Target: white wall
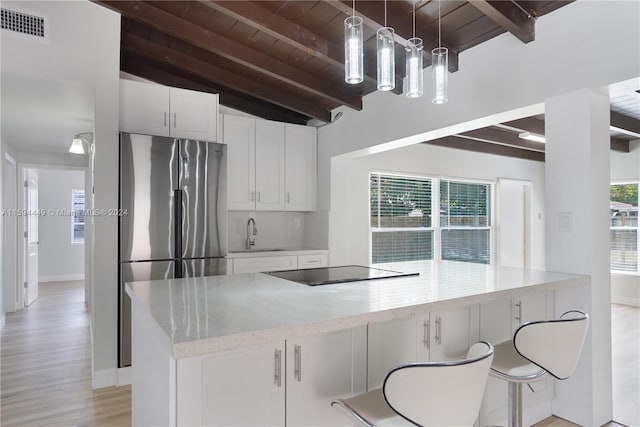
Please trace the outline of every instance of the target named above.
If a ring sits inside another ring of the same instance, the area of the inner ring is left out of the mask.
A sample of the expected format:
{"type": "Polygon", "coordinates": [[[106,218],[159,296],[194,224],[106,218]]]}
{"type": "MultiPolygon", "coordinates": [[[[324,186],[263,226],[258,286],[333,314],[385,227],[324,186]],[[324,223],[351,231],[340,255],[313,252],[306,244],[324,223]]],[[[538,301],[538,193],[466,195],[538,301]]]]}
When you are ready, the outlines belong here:
{"type": "Polygon", "coordinates": [[[39,238],[40,242],[38,268],[39,282],[44,282],[74,280],[82,280],[84,276],[84,244],[71,244],[72,217],[58,212],[64,210],[68,211],[72,210],[71,195],[72,189],[84,189],[84,171],[48,169],[39,169],[39,209],[51,210],[59,213],[55,215],[47,215],[39,218],[39,238]]]}
{"type": "Polygon", "coordinates": [[[544,202],[544,163],[421,144],[411,146],[359,158],[333,161],[334,170],[340,170],[339,185],[333,188],[331,203],[331,220],[332,230],[330,246],[332,264],[368,264],[370,235],[369,230],[369,171],[395,172],[424,175],[435,177],[482,180],[495,183],[499,177],[531,181],[533,193],[532,246],[532,268],[544,268],[544,202]]]}
{"type": "MultiPolygon", "coordinates": [[[[92,87],[95,92],[95,112],[93,164],[94,208],[108,209],[117,207],[117,164],[118,140],[120,15],[102,6],[83,0],[79,1],[3,1],[3,7],[19,9],[46,16],[49,23],[50,38],[48,42],[35,41],[2,33],[2,48],[1,55],[2,73],[12,73],[53,80],[60,80],[83,83],[92,87]]],[[[93,228],[93,236],[88,232],[85,247],[90,266],[87,277],[91,284],[92,378],[94,388],[115,385],[117,358],[117,217],[97,217],[87,228],[93,228]]],[[[18,150],[20,142],[14,142],[18,150]]]]}
{"type": "MultiPolygon", "coordinates": [[[[640,140],[630,142],[630,152],[626,153],[611,151],[610,167],[611,173],[611,182],[640,181],[640,140]]],[[[617,274],[613,273],[611,279],[612,302],[637,306],[640,306],[640,274],[617,274]]]]}

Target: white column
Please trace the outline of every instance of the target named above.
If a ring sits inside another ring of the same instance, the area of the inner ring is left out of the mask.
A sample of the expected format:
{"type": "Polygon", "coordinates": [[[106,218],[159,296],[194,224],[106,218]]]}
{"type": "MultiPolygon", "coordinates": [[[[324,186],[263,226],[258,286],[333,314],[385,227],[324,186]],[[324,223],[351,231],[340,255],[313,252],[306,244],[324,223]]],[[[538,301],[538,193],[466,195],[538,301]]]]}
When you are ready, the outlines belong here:
{"type": "Polygon", "coordinates": [[[555,309],[557,315],[569,309],[580,309],[588,312],[591,318],[590,327],[580,363],[573,377],[564,381],[556,381],[552,410],[554,414],[583,426],[598,426],[612,420],[610,275],[609,266],[609,149],[609,99],[605,89],[600,92],[588,89],[577,91],[547,99],[545,110],[546,160],[545,172],[546,188],[546,264],[548,270],[591,275],[591,287],[556,292],[555,309]]]}

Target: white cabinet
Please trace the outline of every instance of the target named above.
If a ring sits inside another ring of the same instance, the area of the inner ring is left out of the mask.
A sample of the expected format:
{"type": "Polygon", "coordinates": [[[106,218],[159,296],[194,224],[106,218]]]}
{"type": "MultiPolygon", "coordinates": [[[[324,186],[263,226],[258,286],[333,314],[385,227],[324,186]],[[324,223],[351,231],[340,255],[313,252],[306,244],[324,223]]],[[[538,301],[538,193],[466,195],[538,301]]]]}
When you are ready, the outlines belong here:
{"type": "Polygon", "coordinates": [[[354,329],[254,347],[187,359],[178,360],[176,400],[177,425],[238,426],[285,426],[285,418],[287,426],[351,426],[350,420],[330,405],[331,400],[337,397],[346,397],[364,391],[366,384],[365,360],[366,356],[366,326],[354,329]]]}
{"type": "Polygon", "coordinates": [[[255,190],[256,210],[283,211],[285,207],[285,169],[284,165],[285,151],[285,127],[283,123],[263,120],[256,120],[255,155],[255,190]]]}
{"type": "Polygon", "coordinates": [[[286,255],[284,256],[273,256],[249,258],[237,258],[233,260],[233,274],[249,273],[253,273],[269,271],[277,271],[297,269],[297,256],[293,255],[286,255]]]}
{"type": "Polygon", "coordinates": [[[433,312],[420,316],[373,324],[369,325],[368,336],[368,385],[370,390],[381,386],[386,374],[394,367],[403,364],[430,361],[446,361],[464,358],[474,338],[471,331],[470,322],[471,308],[461,308],[448,311],[433,312]]]}
{"type": "Polygon", "coordinates": [[[255,139],[255,119],[229,115],[224,115],[223,122],[223,136],[224,142],[227,146],[227,162],[228,166],[227,187],[227,204],[229,210],[255,210],[255,158],[256,154],[255,139]]]}
{"type": "Polygon", "coordinates": [[[286,401],[288,426],[353,426],[351,420],[338,410],[330,406],[332,399],[349,397],[365,391],[366,387],[366,326],[352,329],[287,341],[287,396],[286,401]]]}
{"type": "Polygon", "coordinates": [[[227,426],[285,426],[285,342],[278,343],[214,354],[193,359],[183,359],[178,361],[177,376],[178,380],[177,399],[177,411],[178,425],[227,426]]]}
{"type": "Polygon", "coordinates": [[[120,82],[120,130],[125,132],[211,141],[217,141],[218,95],[123,79],[120,82]]]}
{"type": "Polygon", "coordinates": [[[285,171],[286,210],[295,211],[315,211],[316,197],[317,155],[317,129],[312,127],[287,124],[285,128],[286,133],[285,140],[285,171]]]}
{"type": "Polygon", "coordinates": [[[306,211],[315,210],[317,169],[316,162],[316,128],[237,116],[225,115],[223,121],[223,138],[228,147],[228,206],[230,210],[306,211]]]}
{"type": "Polygon", "coordinates": [[[295,269],[301,269],[325,267],[329,265],[329,257],[327,253],[314,253],[301,255],[282,255],[238,258],[231,259],[232,268],[227,269],[233,274],[252,273],[271,271],[279,271],[295,269]]]}

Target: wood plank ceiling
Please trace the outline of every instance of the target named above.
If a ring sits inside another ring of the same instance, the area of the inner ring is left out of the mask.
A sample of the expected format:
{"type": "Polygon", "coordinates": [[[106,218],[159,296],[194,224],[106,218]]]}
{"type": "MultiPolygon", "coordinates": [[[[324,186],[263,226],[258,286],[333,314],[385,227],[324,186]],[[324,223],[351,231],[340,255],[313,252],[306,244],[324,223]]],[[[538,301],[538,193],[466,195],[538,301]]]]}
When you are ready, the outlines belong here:
{"type": "MultiPolygon", "coordinates": [[[[359,111],[362,107],[362,97],[376,90],[376,32],[385,22],[384,0],[356,0],[356,13],[364,19],[364,82],[355,86],[344,83],[344,19],[352,14],[352,0],[309,0],[233,1],[205,0],[157,1],[93,0],[122,14],[121,55],[121,70],[161,84],[220,94],[220,104],[263,118],[303,124],[312,119],[330,123],[332,110],[344,105],[359,111]]],[[[524,44],[535,39],[535,19],[566,5],[572,1],[548,0],[441,0],[442,45],[449,48],[449,72],[459,70],[458,54],[507,31],[524,44]]],[[[486,141],[500,137],[499,148],[490,148],[489,152],[539,160],[544,159],[544,145],[524,142],[515,133],[518,128],[542,134],[536,130],[543,121],[530,117],[527,128],[522,122],[510,129],[503,127],[483,129],[430,143],[480,151],[487,150],[486,141]]],[[[412,0],[387,0],[387,23],[396,31],[396,94],[402,96],[402,79],[405,75],[404,44],[412,35],[412,0]]],[[[438,43],[438,0],[416,0],[416,35],[424,40],[424,67],[430,66],[430,52],[438,43]]]]}

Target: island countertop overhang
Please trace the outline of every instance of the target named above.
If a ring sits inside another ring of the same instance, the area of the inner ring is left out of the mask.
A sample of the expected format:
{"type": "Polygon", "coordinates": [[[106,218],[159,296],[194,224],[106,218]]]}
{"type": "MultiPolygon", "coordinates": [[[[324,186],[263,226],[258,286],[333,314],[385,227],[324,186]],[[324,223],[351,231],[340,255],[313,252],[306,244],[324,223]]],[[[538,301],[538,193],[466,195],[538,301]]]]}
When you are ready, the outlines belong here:
{"type": "Polygon", "coordinates": [[[341,330],[378,322],[408,317],[422,313],[476,304],[494,300],[515,298],[519,295],[590,284],[589,276],[449,261],[422,261],[381,265],[375,267],[419,272],[420,276],[386,279],[311,287],[269,276],[261,273],[138,282],[127,285],[127,293],[132,297],[132,310],[140,310],[152,319],[161,340],[170,354],[176,359],[192,357],[311,335],[341,330]]]}

